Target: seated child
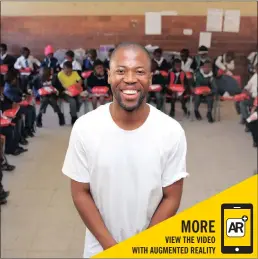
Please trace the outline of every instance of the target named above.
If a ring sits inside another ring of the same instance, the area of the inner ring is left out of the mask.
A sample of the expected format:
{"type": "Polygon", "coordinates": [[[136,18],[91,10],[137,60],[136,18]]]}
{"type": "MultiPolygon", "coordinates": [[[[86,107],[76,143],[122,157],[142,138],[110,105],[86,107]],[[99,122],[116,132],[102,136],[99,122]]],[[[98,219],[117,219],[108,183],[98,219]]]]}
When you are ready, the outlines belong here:
{"type": "Polygon", "coordinates": [[[162,110],[163,106],[164,98],[163,93],[164,95],[164,90],[166,86],[167,81],[165,77],[161,75],[157,69],[157,64],[153,59],[152,62],[152,74],[153,72],[152,81],[152,85],[161,85],[162,87],[162,91],[160,92],[149,92],[147,102],[150,103],[151,99],[151,97],[154,97],[157,105],[157,109],[162,110]]]}
{"type": "Polygon", "coordinates": [[[16,61],[14,65],[14,67],[17,71],[18,70],[29,68],[32,70],[28,72],[27,71],[23,72],[20,73],[21,86],[20,87],[23,93],[27,93],[29,81],[32,80],[33,76],[32,77],[33,73],[37,67],[40,67],[41,63],[35,58],[31,55],[30,54],[30,50],[26,47],[25,47],[21,49],[21,55],[16,61]]]}
{"type": "Polygon", "coordinates": [[[80,76],[81,70],[82,72],[82,67],[80,63],[76,60],[75,59],[75,55],[73,51],[72,50],[68,50],[66,53],[65,59],[61,65],[60,66],[62,69],[66,61],[68,61],[72,63],[72,70],[77,72],[80,76]]]}
{"type": "MultiPolygon", "coordinates": [[[[1,134],[5,136],[5,149],[4,149],[6,154],[14,155],[16,156],[28,150],[26,150],[19,146],[20,136],[17,130],[18,130],[16,126],[8,125],[10,126],[1,126],[0,129],[0,134],[1,134]]],[[[0,101],[0,105],[1,111],[0,113],[2,113],[9,107],[6,107],[5,99],[3,94],[2,93],[2,88],[1,86],[0,101]]],[[[4,156],[4,154],[2,157],[1,166],[5,165],[3,164],[2,164],[4,156]]],[[[2,167],[3,171],[7,169],[3,167],[2,167]]],[[[8,164],[7,162],[7,167],[11,167],[8,164]]],[[[0,116],[3,118],[3,115],[0,116]]]]}
{"type": "MultiPolygon", "coordinates": [[[[19,103],[23,100],[24,100],[25,96],[17,85],[17,74],[12,71],[11,71],[6,74],[4,89],[4,94],[3,92],[6,101],[6,105],[9,104],[9,108],[7,109],[12,109],[13,104],[19,103]]],[[[18,118],[22,115],[26,116],[25,117],[25,122],[24,137],[27,136],[33,137],[35,117],[35,108],[31,105],[27,106],[20,106],[19,113],[18,111],[17,118],[18,118]]]]}
{"type": "MultiPolygon", "coordinates": [[[[7,49],[7,45],[3,43],[1,43],[0,46],[0,66],[5,65],[7,65],[9,71],[14,69],[14,65],[16,60],[16,58],[8,54],[7,49]]],[[[4,85],[4,76],[6,73],[6,71],[3,71],[1,68],[0,75],[0,86],[3,87],[4,85]]]]}
{"type": "Polygon", "coordinates": [[[222,73],[230,76],[233,75],[233,71],[235,68],[235,64],[234,62],[235,56],[234,52],[230,51],[229,51],[224,54],[220,56],[219,56],[215,59],[213,72],[215,76],[216,76],[220,75],[219,71],[224,72],[222,73]]]}
{"type": "MultiPolygon", "coordinates": [[[[69,103],[70,104],[71,124],[73,125],[77,119],[78,118],[77,113],[80,110],[81,100],[80,96],[78,96],[72,97],[67,89],[71,86],[78,83],[78,84],[82,84],[82,80],[78,73],[75,71],[73,71],[73,67],[72,62],[68,61],[67,61],[63,64],[63,68],[62,71],[58,73],[58,80],[61,84],[61,88],[60,86],[55,87],[60,90],[59,91],[59,96],[69,103]]],[[[82,92],[81,95],[85,94],[85,92],[82,92]]]]}
{"type": "Polygon", "coordinates": [[[99,100],[100,105],[103,105],[105,102],[105,97],[109,96],[108,95],[96,96],[96,95],[92,93],[92,88],[98,86],[109,86],[108,81],[108,77],[107,73],[104,68],[103,62],[99,60],[96,60],[94,63],[94,69],[93,73],[89,76],[86,82],[86,86],[87,90],[90,94],[90,96],[92,99],[92,103],[93,109],[96,109],[97,108],[98,98],[99,100]]]}
{"type": "MultiPolygon", "coordinates": [[[[59,107],[57,103],[57,98],[59,91],[58,92],[57,88],[55,93],[43,96],[40,97],[41,101],[40,109],[36,119],[37,127],[42,127],[42,116],[46,111],[48,105],[49,105],[53,108],[54,112],[58,114],[59,121],[59,125],[62,126],[66,123],[65,122],[64,116],[59,107]]],[[[38,76],[34,78],[32,84],[37,92],[40,88],[46,87],[51,87],[51,86],[55,87],[55,83],[51,75],[51,72],[49,68],[45,67],[44,67],[40,69],[40,72],[38,76]]]]}
{"type": "Polygon", "coordinates": [[[114,50],[114,48],[110,48],[112,49],[109,49],[108,53],[108,57],[105,59],[104,63],[104,67],[107,69],[109,69],[110,59],[112,54],[114,50]]]}
{"type": "Polygon", "coordinates": [[[163,54],[163,50],[160,48],[158,48],[154,50],[153,54],[153,58],[154,60],[157,64],[157,70],[162,71],[166,71],[167,73],[170,67],[168,63],[164,57],[162,56],[163,54]]]}
{"type": "Polygon", "coordinates": [[[258,55],[257,51],[255,52],[251,52],[248,56],[247,58],[248,62],[248,71],[250,76],[252,76],[256,71],[256,67],[258,59],[258,55]]]}
{"type": "Polygon", "coordinates": [[[195,56],[191,65],[191,68],[193,72],[197,72],[207,59],[209,59],[208,54],[208,48],[204,46],[200,46],[198,49],[198,54],[195,56]]]}
{"type": "Polygon", "coordinates": [[[187,72],[192,72],[191,66],[193,62],[193,60],[190,56],[190,53],[188,49],[182,49],[180,53],[181,61],[182,65],[181,67],[182,71],[187,72]]]}
{"type": "Polygon", "coordinates": [[[7,65],[9,69],[13,68],[14,65],[16,60],[15,57],[12,56],[8,54],[8,52],[7,45],[3,43],[1,43],[0,46],[0,65],[7,65]]]}
{"type": "Polygon", "coordinates": [[[201,103],[202,99],[203,100],[207,102],[208,109],[207,116],[209,124],[214,122],[212,115],[212,112],[214,100],[214,96],[215,96],[217,90],[212,70],[212,65],[210,60],[206,60],[202,66],[201,66],[200,70],[196,72],[195,77],[195,86],[193,87],[208,86],[212,92],[201,95],[194,94],[194,110],[195,116],[197,120],[202,120],[202,118],[199,112],[199,107],[201,103]]]}
{"type": "Polygon", "coordinates": [[[83,65],[83,70],[85,71],[94,70],[94,63],[97,59],[97,53],[96,49],[90,49],[87,54],[87,58],[84,60],[83,65]]]}
{"type": "Polygon", "coordinates": [[[46,67],[51,69],[51,74],[55,74],[59,72],[60,70],[60,66],[57,59],[55,58],[53,54],[54,54],[54,50],[52,46],[48,45],[49,46],[46,46],[44,53],[45,54],[45,58],[41,64],[41,67],[46,67]]]}
{"type": "Polygon", "coordinates": [[[171,103],[171,107],[170,116],[173,117],[175,116],[175,103],[177,99],[179,99],[181,103],[182,107],[182,111],[183,110],[185,115],[188,115],[188,110],[187,112],[186,104],[187,100],[186,95],[190,93],[190,91],[188,81],[184,71],[182,69],[182,64],[180,59],[175,59],[174,62],[174,66],[172,70],[170,71],[169,76],[169,84],[180,84],[184,86],[185,90],[183,93],[172,93],[171,103]]]}
{"type": "MultiPolygon", "coordinates": [[[[250,113],[250,109],[253,105],[254,100],[257,96],[257,80],[258,64],[256,64],[256,71],[248,82],[243,91],[244,93],[248,94],[249,97],[250,98],[240,102],[240,112],[243,125],[244,124],[246,124],[246,119],[249,117],[250,113]]],[[[246,131],[248,131],[248,127],[246,127],[246,131]]]]}

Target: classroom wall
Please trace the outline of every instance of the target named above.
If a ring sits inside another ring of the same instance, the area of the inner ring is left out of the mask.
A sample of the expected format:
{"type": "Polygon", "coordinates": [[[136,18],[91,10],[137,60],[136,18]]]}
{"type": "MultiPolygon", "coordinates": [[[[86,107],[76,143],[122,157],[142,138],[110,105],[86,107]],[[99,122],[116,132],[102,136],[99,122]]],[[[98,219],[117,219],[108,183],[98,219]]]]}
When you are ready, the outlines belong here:
{"type": "Polygon", "coordinates": [[[189,48],[193,54],[198,49],[199,38],[199,33],[206,30],[206,17],[208,8],[237,9],[241,11],[241,24],[239,33],[233,33],[217,32],[212,34],[211,56],[215,56],[221,54],[228,49],[235,51],[237,54],[237,69],[242,72],[245,62],[245,56],[249,53],[257,48],[257,2],[251,2],[140,2],[29,2],[16,2],[6,1],[1,3],[1,41],[8,44],[11,52],[18,53],[21,46],[28,46],[32,51],[33,55],[38,56],[42,56],[44,47],[48,44],[52,44],[56,48],[87,48],[98,47],[102,44],[116,44],[123,41],[134,41],[145,45],[149,44],[158,45],[167,50],[179,50],[183,47],[189,48]],[[163,22],[162,35],[158,36],[148,36],[144,35],[144,30],[145,22],[144,13],[150,11],[166,11],[164,10],[177,11],[178,16],[169,16],[163,17],[163,22]],[[189,28],[193,30],[193,35],[189,36],[183,35],[183,28],[189,28]]]}

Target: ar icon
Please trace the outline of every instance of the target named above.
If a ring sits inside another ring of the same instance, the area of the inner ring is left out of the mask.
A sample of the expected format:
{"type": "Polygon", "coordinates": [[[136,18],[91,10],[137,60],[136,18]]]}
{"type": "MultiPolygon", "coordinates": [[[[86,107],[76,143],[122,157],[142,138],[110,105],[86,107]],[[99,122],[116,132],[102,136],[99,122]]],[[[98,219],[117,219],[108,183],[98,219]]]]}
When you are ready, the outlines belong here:
{"type": "Polygon", "coordinates": [[[233,218],[227,219],[226,224],[226,232],[228,237],[244,237],[245,235],[245,224],[248,219],[248,217],[244,215],[242,218],[233,218]]]}

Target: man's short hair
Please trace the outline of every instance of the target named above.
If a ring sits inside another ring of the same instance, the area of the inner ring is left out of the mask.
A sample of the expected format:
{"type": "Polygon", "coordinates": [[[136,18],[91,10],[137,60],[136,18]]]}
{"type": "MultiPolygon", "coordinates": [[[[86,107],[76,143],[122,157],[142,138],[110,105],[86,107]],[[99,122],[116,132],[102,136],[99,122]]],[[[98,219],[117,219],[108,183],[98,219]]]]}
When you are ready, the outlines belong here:
{"type": "Polygon", "coordinates": [[[7,45],[3,43],[1,43],[0,45],[0,49],[1,48],[5,51],[7,51],[7,45]]]}
{"type": "Polygon", "coordinates": [[[73,67],[72,62],[68,61],[66,61],[63,66],[63,68],[72,69],[73,67]]]}
{"type": "Polygon", "coordinates": [[[72,50],[68,50],[65,55],[71,58],[74,58],[75,55],[73,51],[72,50]]]}
{"type": "Polygon", "coordinates": [[[126,42],[118,44],[112,53],[110,59],[110,63],[111,63],[113,58],[114,58],[116,53],[119,49],[126,48],[135,48],[135,47],[142,50],[146,55],[149,61],[149,66],[151,70],[151,61],[152,59],[149,52],[148,52],[146,48],[141,45],[137,43],[133,43],[126,42]]]}

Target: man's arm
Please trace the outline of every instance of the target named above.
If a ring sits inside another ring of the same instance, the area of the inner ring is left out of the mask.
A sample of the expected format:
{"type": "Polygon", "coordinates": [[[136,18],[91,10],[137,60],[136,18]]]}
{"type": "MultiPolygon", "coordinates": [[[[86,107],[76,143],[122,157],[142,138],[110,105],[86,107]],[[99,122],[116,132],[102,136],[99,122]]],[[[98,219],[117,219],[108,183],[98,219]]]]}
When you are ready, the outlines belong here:
{"type": "Polygon", "coordinates": [[[81,183],[71,180],[71,186],[72,196],[75,206],[79,213],[83,221],[87,227],[99,242],[103,248],[105,250],[117,244],[109,232],[105,225],[97,208],[91,195],[90,190],[89,184],[81,183]]]}
{"type": "Polygon", "coordinates": [[[180,180],[167,187],[163,188],[163,196],[162,200],[154,214],[149,225],[149,228],[175,215],[176,214],[180,204],[183,188],[183,179],[180,180]]]}
{"type": "Polygon", "coordinates": [[[111,235],[106,227],[93,199],[90,190],[90,170],[88,164],[88,157],[87,150],[85,146],[87,140],[83,140],[82,134],[87,134],[87,129],[85,133],[84,123],[79,123],[83,120],[78,120],[74,125],[70,138],[68,147],[65,158],[64,164],[62,169],[63,173],[71,179],[71,191],[73,200],[76,207],[82,219],[86,226],[96,238],[99,242],[103,249],[107,249],[116,244],[116,242],[111,235]]]}
{"type": "Polygon", "coordinates": [[[177,142],[171,145],[172,141],[172,137],[169,137],[166,142],[170,144],[166,148],[167,152],[166,163],[162,176],[163,197],[150,222],[149,227],[151,227],[175,215],[179,207],[181,199],[183,188],[183,179],[189,175],[186,171],[186,161],[187,145],[184,130],[180,127],[179,132],[176,137],[174,133],[170,135],[174,137],[173,138],[177,137],[177,142]]]}

